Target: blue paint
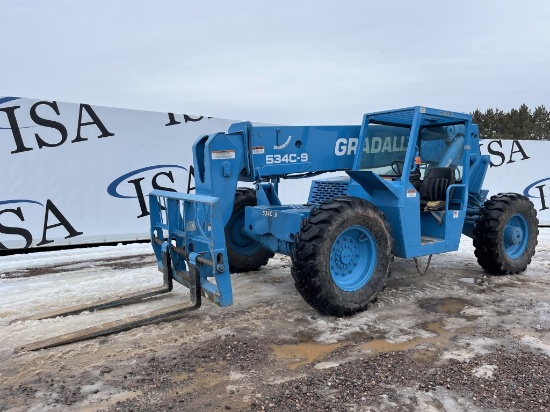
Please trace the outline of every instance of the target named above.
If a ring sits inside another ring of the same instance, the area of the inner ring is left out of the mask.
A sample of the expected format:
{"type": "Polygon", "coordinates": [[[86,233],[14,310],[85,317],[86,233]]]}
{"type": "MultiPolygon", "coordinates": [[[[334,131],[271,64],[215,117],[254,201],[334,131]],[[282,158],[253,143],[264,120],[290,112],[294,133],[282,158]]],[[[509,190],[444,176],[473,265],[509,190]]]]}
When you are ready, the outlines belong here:
{"type": "MultiPolygon", "coordinates": [[[[152,246],[157,259],[159,270],[162,270],[162,252],[170,253],[173,269],[177,275],[188,271],[188,257],[177,252],[177,250],[185,250],[187,254],[198,255],[209,259],[213,262],[212,266],[201,264],[197,266],[199,273],[202,294],[221,306],[229,306],[233,303],[228,260],[225,245],[224,226],[221,220],[221,203],[219,199],[207,196],[183,194],[159,190],[153,190],[149,196],[152,246]],[[159,244],[154,241],[155,237],[162,239],[169,239],[159,244]],[[213,276],[216,282],[210,281],[213,276]]],[[[174,279],[180,283],[181,277],[176,275],[174,279]]]]}
{"type": "Polygon", "coordinates": [[[367,284],[371,277],[377,262],[377,247],[373,236],[366,228],[359,226],[351,226],[340,233],[334,243],[330,253],[330,271],[332,279],[337,286],[344,291],[353,292],[360,289],[367,284]]]}
{"type": "Polygon", "coordinates": [[[503,241],[503,246],[506,254],[512,259],[517,259],[525,252],[530,236],[528,223],[524,216],[520,214],[513,214],[506,223],[504,230],[503,241]]]}
{"type": "Polygon", "coordinates": [[[227,225],[227,242],[231,245],[232,249],[236,251],[241,255],[248,256],[252,255],[261,249],[262,246],[252,238],[246,234],[245,227],[245,213],[243,212],[232,215],[227,225]]]}
{"type": "MultiPolygon", "coordinates": [[[[480,154],[477,126],[473,124],[471,115],[420,107],[364,114],[362,125],[322,126],[254,126],[248,122],[231,125],[228,132],[202,136],[193,144],[196,196],[157,191],[151,193],[151,233],[162,233],[182,248],[188,248],[215,262],[220,258],[226,265],[225,230],[227,225],[232,247],[247,256],[252,244],[247,238],[255,240],[271,251],[291,255],[304,223],[310,216],[313,205],[282,205],[277,194],[279,180],[313,176],[324,172],[345,171],[348,177],[319,180],[312,185],[309,198],[313,204],[343,196],[353,196],[369,201],[385,214],[393,235],[395,256],[406,258],[458,250],[461,233],[471,234],[471,222],[475,220],[487,193],[480,188],[489,163],[489,157],[480,154]],[[428,189],[424,175],[433,167],[449,167],[458,180],[441,192],[442,208],[432,212],[421,209],[420,192],[428,189]],[[235,194],[239,182],[255,183],[258,205],[246,207],[244,215],[232,216],[235,194]]],[[[372,233],[360,225],[343,229],[330,251],[331,275],[336,285],[344,291],[356,291],[369,283],[377,260],[377,246],[372,233]]],[[[200,264],[201,275],[206,279],[212,276],[222,276],[216,265],[200,264]]],[[[224,283],[215,287],[213,294],[228,295],[232,285],[224,283]]],[[[186,268],[186,258],[176,254],[171,257],[176,268],[186,268]]],[[[521,222],[514,218],[509,225],[514,228],[525,229],[521,222]]],[[[161,265],[161,248],[153,243],[157,259],[161,265]]],[[[109,186],[114,187],[131,175],[127,174],[109,186]]],[[[216,299],[217,304],[225,305],[226,300],[216,299]]],[[[509,247],[511,254],[519,253],[515,248],[509,247]]]]}

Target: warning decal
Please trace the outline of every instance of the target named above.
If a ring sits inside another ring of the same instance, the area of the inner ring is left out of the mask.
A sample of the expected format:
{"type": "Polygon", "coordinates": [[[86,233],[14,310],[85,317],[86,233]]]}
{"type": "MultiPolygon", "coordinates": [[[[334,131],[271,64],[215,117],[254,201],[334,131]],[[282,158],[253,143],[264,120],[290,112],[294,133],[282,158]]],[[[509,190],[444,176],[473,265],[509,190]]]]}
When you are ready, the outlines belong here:
{"type": "Polygon", "coordinates": [[[212,158],[213,160],[226,159],[234,159],[236,155],[235,154],[235,150],[220,150],[218,151],[212,151],[212,158]]]}

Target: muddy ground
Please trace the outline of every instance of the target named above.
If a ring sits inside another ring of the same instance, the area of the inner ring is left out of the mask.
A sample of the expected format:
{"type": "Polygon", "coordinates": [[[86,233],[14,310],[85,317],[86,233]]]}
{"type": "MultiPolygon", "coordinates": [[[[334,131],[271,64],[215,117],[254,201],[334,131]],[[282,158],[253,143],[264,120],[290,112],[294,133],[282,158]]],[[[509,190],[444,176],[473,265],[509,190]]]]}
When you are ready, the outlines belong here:
{"type": "MultiPolygon", "coordinates": [[[[434,256],[428,273],[420,276],[412,260],[396,259],[388,286],[367,312],[343,319],[319,315],[304,302],[293,287],[289,259],[279,255],[261,272],[234,275],[234,306],[220,309],[207,301],[200,310],[172,322],[146,326],[123,333],[36,352],[13,354],[13,348],[34,340],[128,314],[128,307],[49,320],[9,323],[16,318],[45,309],[96,299],[95,289],[81,285],[114,276],[130,288],[139,289],[142,275],[160,282],[152,255],[144,252],[105,258],[97,256],[81,262],[75,259],[78,254],[34,267],[32,257],[27,264],[4,272],[0,278],[0,295],[5,302],[13,298],[8,308],[0,306],[0,411],[201,411],[224,410],[247,411],[403,411],[550,410],[550,236],[544,232],[531,268],[523,274],[505,277],[486,277],[477,265],[469,239],[463,240],[460,252],[434,256]],[[42,290],[58,285],[42,299],[33,287],[49,277],[42,290]]],[[[170,296],[148,300],[138,310],[148,310],[181,302],[188,294],[179,286],[170,296]]]]}

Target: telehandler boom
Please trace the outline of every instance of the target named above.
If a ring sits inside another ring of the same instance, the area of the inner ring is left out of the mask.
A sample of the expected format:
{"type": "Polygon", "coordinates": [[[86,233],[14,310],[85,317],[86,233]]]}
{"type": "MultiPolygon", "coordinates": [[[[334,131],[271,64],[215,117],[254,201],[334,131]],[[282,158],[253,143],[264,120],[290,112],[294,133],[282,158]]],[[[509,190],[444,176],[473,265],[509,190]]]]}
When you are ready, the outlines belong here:
{"type": "MultiPolygon", "coordinates": [[[[292,258],[291,272],[296,288],[309,305],[327,315],[348,316],[364,310],[385,286],[394,257],[412,258],[458,250],[461,234],[472,237],[478,262],[485,271],[494,275],[516,274],[525,270],[534,255],[539,230],[535,207],[524,195],[510,193],[499,194],[487,199],[488,191],[481,189],[490,159],[480,153],[478,129],[470,115],[418,106],[409,108],[364,114],[362,125],[338,126],[254,126],[248,122],[233,124],[227,132],[201,136],[193,146],[196,194],[187,194],[156,190],[150,193],[151,238],[159,269],[164,275],[165,287],[141,293],[147,295],[171,291],[173,279],[189,288],[192,302],[185,310],[198,309],[203,297],[221,306],[231,305],[233,301],[230,273],[259,270],[277,252],[292,258]],[[278,195],[280,179],[309,178],[326,172],[343,172],[341,176],[315,180],[311,185],[307,205],[282,205],[278,195]],[[237,187],[240,181],[254,187],[237,187]]],[[[105,325],[21,347],[17,351],[47,347],[123,330],[182,312],[179,306],[113,325],[105,325]]],[[[107,301],[106,307],[120,303],[115,299],[107,301]]]]}

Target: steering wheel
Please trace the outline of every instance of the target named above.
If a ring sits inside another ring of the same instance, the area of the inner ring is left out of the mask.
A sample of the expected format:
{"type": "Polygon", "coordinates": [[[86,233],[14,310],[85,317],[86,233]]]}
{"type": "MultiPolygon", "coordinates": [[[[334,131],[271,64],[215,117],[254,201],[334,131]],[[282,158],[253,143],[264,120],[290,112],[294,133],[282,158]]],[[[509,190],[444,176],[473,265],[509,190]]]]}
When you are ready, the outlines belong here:
{"type": "Polygon", "coordinates": [[[395,176],[402,176],[403,169],[404,165],[404,161],[398,160],[394,161],[391,164],[392,171],[397,175],[395,176]]]}

